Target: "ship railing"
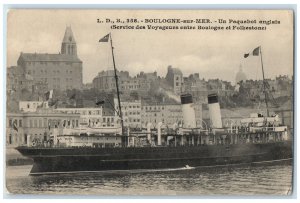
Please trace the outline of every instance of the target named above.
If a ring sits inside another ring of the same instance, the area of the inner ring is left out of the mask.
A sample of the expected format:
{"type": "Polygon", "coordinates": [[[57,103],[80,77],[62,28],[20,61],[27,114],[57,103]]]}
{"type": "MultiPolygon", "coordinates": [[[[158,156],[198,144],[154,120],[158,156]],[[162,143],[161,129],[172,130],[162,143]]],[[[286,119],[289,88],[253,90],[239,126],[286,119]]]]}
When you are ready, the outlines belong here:
{"type": "Polygon", "coordinates": [[[286,126],[265,126],[261,127],[250,127],[250,132],[258,132],[262,131],[267,132],[284,132],[288,129],[287,128],[286,126]]]}
{"type": "Polygon", "coordinates": [[[252,126],[248,127],[244,126],[235,126],[237,127],[229,128],[225,128],[224,130],[228,133],[235,134],[244,133],[248,133],[265,132],[283,132],[287,131],[287,126],[252,126]]]}

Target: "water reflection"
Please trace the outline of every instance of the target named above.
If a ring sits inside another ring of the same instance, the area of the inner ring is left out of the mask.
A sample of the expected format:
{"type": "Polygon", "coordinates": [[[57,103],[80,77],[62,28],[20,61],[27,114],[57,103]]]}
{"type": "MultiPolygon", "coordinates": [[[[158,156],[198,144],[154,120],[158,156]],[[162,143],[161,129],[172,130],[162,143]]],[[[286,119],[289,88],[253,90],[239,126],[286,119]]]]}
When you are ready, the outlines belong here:
{"type": "Polygon", "coordinates": [[[189,170],[167,171],[156,171],[116,173],[109,173],[69,174],[34,176],[28,176],[30,166],[8,167],[6,183],[8,189],[11,193],[24,194],[51,194],[102,195],[229,195],[286,195],[291,188],[292,178],[292,165],[283,164],[278,165],[268,166],[235,167],[199,168],[189,170]]]}

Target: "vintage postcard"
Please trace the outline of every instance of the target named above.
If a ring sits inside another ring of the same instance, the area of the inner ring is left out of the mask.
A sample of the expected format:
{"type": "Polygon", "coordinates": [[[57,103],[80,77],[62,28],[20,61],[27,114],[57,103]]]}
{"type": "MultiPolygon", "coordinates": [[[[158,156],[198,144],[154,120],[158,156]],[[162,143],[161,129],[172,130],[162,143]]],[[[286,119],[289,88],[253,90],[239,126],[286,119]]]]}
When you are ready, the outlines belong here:
{"type": "Polygon", "coordinates": [[[10,9],[7,14],[6,43],[7,58],[6,71],[6,136],[5,150],[6,189],[8,194],[101,195],[190,195],[197,196],[218,195],[289,196],[293,193],[294,147],[294,107],[294,10],[171,10],[51,9],[10,9]]]}

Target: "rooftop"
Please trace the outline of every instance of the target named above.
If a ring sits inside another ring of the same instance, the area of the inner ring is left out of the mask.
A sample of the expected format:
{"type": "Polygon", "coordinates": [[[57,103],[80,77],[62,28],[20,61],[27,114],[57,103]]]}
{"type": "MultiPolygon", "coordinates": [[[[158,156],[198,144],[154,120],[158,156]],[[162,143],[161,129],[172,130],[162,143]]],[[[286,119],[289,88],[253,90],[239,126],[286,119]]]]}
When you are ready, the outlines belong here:
{"type": "Polygon", "coordinates": [[[77,56],[73,55],[57,54],[39,53],[21,53],[19,60],[22,60],[28,62],[50,62],[81,62],[81,61],[77,56]]]}

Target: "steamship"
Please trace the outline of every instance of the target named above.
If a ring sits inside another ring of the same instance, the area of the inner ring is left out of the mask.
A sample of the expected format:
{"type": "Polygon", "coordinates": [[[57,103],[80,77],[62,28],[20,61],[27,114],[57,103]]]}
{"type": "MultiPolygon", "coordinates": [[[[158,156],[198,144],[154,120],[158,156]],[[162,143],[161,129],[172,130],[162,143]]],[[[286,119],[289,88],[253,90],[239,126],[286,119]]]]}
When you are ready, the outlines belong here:
{"type": "MultiPolygon", "coordinates": [[[[155,132],[148,124],[146,129],[139,132],[125,132],[123,122],[116,69],[114,64],[116,85],[119,109],[118,113],[121,123],[121,127],[104,128],[90,127],[75,129],[53,129],[52,143],[45,145],[36,145],[20,146],[16,148],[21,154],[34,160],[30,175],[65,173],[98,172],[98,171],[117,170],[170,169],[170,168],[189,169],[196,167],[208,167],[271,162],[276,161],[292,161],[292,140],[288,132],[287,126],[282,126],[278,115],[269,116],[265,117],[257,113],[251,114],[249,118],[242,119],[240,126],[223,127],[222,124],[220,107],[217,94],[208,94],[208,104],[212,129],[203,129],[196,126],[196,118],[192,95],[188,94],[181,95],[181,101],[183,117],[183,124],[175,126],[172,132],[168,131],[163,127],[163,123],[159,123],[155,132]]],[[[114,56],[111,35],[110,37],[113,60],[114,56]]],[[[107,36],[103,40],[109,40],[107,36]]]]}
{"type": "Polygon", "coordinates": [[[220,108],[217,95],[213,94],[208,96],[209,109],[212,125],[220,128],[206,129],[186,127],[187,126],[195,126],[195,112],[191,95],[187,94],[181,96],[181,101],[183,113],[183,118],[185,125],[177,128],[173,134],[163,133],[162,123],[158,124],[156,133],[152,131],[148,125],[146,132],[134,133],[125,135],[119,134],[121,129],[113,129],[107,130],[105,134],[102,129],[93,128],[81,129],[64,129],[63,134],[59,135],[57,129],[53,130],[54,140],[52,146],[21,146],[16,149],[23,155],[33,159],[34,163],[30,175],[58,173],[93,172],[108,170],[156,169],[176,168],[183,169],[205,166],[213,166],[243,164],[288,160],[292,161],[292,142],[289,136],[287,127],[279,125],[279,116],[263,117],[258,114],[253,114],[249,117],[241,120],[241,127],[234,126],[223,128],[220,113],[220,108]],[[115,140],[113,144],[110,140],[115,140]]]}

